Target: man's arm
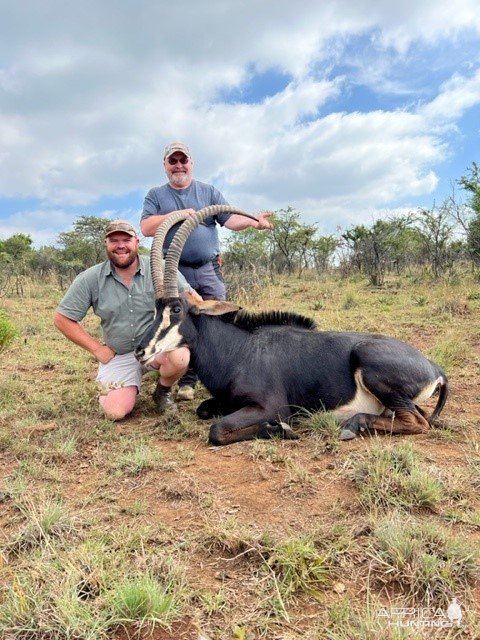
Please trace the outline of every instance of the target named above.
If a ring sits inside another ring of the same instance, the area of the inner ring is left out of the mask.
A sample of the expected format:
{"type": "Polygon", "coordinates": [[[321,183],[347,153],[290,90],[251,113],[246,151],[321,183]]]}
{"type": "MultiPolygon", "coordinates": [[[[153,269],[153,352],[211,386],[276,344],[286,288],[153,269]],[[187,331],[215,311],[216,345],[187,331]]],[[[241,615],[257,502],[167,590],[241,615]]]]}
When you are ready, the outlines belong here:
{"type": "MultiPolygon", "coordinates": [[[[151,215],[141,220],[140,224],[140,228],[143,235],[147,237],[154,236],[156,231],[158,227],[170,214],[165,215],[151,215]]],[[[190,215],[196,212],[194,209],[179,210],[184,211],[190,215]]]]}
{"type": "Polygon", "coordinates": [[[237,214],[232,214],[229,219],[225,222],[224,227],[234,231],[239,231],[251,227],[255,228],[259,230],[273,229],[273,224],[269,222],[268,218],[272,215],[272,212],[261,212],[257,221],[251,219],[237,214]]]}
{"type": "Polygon", "coordinates": [[[115,352],[109,347],[101,343],[89,334],[80,323],[67,317],[59,312],[56,312],[54,318],[54,326],[58,329],[70,340],[89,352],[100,362],[104,364],[108,362],[115,356],[115,352]]]}

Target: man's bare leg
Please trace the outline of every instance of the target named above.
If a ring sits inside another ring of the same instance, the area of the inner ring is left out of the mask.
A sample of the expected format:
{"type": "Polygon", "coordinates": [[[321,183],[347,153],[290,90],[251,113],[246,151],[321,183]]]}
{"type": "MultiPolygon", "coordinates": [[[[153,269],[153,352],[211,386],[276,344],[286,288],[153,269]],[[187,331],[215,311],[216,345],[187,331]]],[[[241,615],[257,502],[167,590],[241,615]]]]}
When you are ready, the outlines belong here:
{"type": "Polygon", "coordinates": [[[123,419],[126,416],[132,411],[135,405],[138,390],[136,386],[129,386],[112,390],[105,395],[99,395],[99,402],[107,418],[115,421],[123,419]]]}

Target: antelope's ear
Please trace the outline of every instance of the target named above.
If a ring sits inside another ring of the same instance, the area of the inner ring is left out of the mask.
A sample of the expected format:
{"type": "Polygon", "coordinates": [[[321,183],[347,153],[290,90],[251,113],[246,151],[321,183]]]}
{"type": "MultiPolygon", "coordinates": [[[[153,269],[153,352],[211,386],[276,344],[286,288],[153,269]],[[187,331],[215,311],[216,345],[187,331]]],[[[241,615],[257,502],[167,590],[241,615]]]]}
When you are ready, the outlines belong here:
{"type": "Polygon", "coordinates": [[[190,311],[198,315],[202,314],[211,315],[222,315],[230,313],[235,313],[241,309],[241,307],[231,302],[225,301],[206,300],[194,303],[190,311]]]}
{"type": "Polygon", "coordinates": [[[191,305],[196,305],[203,300],[199,294],[194,290],[193,289],[190,291],[186,292],[182,292],[181,297],[182,297],[191,305]]]}

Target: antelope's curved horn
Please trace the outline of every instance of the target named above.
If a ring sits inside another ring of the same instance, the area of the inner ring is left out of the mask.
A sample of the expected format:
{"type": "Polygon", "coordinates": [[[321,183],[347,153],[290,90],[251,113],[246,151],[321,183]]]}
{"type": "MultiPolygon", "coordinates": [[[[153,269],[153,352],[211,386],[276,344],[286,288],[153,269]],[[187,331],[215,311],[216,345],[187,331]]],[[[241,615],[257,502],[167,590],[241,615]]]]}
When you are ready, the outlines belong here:
{"type": "Polygon", "coordinates": [[[174,212],[166,217],[166,219],[160,224],[155,233],[151,249],[150,258],[151,273],[156,300],[163,298],[163,282],[164,278],[163,259],[163,247],[165,239],[171,227],[189,217],[189,213],[181,212],[174,212]]]}
{"type": "Polygon", "coordinates": [[[222,213],[228,213],[240,215],[257,221],[257,218],[253,215],[227,205],[213,205],[205,208],[198,211],[194,214],[189,215],[187,219],[176,233],[174,238],[168,250],[165,260],[164,293],[163,294],[165,298],[174,297],[178,297],[177,272],[181,254],[184,246],[191,232],[202,222],[208,217],[222,213]]]}

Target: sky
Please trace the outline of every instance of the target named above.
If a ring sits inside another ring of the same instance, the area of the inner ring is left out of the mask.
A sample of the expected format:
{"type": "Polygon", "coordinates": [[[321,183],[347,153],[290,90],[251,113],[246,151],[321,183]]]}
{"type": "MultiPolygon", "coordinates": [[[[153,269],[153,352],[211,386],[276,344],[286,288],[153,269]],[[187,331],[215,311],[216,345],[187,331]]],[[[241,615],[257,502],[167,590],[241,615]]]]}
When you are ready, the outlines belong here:
{"type": "Polygon", "coordinates": [[[69,231],[80,214],[127,219],[137,227],[147,189],[164,183],[163,150],[167,143],[178,140],[190,145],[196,179],[216,185],[233,206],[251,212],[295,207],[304,223],[317,223],[319,234],[333,234],[357,224],[371,224],[375,219],[441,203],[475,160],[480,163],[480,15],[478,0],[302,0],[184,0],[180,3],[149,0],[85,0],[81,3],[31,0],[0,2],[0,239],[16,233],[29,233],[36,247],[54,244],[60,231],[69,231]]]}

